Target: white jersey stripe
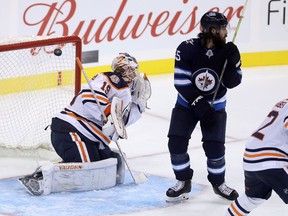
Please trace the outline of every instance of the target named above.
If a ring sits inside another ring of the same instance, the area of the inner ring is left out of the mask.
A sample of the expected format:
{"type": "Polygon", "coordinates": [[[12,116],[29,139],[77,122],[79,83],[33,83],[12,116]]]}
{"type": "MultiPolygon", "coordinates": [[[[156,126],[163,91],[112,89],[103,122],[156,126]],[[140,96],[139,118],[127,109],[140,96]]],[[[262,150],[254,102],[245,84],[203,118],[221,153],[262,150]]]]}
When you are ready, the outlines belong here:
{"type": "Polygon", "coordinates": [[[210,168],[208,167],[207,169],[209,173],[217,174],[221,174],[221,173],[225,172],[226,168],[225,165],[224,167],[216,169],[210,168]]]}
{"type": "Polygon", "coordinates": [[[190,166],[190,162],[187,162],[187,163],[180,165],[176,165],[178,166],[174,165],[172,166],[174,170],[178,171],[181,170],[182,170],[190,166]]]}

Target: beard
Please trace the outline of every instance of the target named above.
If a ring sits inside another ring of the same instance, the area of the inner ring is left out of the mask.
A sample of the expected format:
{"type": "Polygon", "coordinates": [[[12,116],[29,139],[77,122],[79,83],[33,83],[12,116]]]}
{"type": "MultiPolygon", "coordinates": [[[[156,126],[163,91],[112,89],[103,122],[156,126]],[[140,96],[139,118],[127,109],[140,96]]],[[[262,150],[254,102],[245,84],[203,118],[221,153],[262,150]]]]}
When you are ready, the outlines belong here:
{"type": "Polygon", "coordinates": [[[216,47],[224,47],[226,44],[226,37],[222,38],[220,37],[219,33],[215,34],[213,37],[213,41],[216,47]]]}

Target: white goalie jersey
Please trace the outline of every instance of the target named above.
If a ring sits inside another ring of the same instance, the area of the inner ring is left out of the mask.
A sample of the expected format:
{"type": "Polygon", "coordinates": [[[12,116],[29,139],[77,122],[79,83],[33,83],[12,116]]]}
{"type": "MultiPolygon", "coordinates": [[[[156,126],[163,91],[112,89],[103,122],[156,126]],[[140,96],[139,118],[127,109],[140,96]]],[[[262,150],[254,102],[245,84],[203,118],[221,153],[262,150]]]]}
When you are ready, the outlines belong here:
{"type": "Polygon", "coordinates": [[[268,169],[281,168],[288,167],[288,99],[284,99],[276,104],[259,127],[251,136],[247,142],[245,151],[244,156],[244,170],[249,171],[256,171],[268,169]]]}
{"type": "Polygon", "coordinates": [[[96,95],[97,100],[99,101],[101,110],[100,111],[96,101],[88,85],[89,84],[84,85],[81,91],[78,95],[74,97],[69,106],[59,113],[54,116],[71,124],[81,133],[91,140],[97,142],[99,141],[105,144],[109,144],[111,138],[106,136],[103,132],[102,128],[105,122],[102,113],[108,116],[110,112],[112,99],[116,97],[122,100],[122,112],[126,127],[136,122],[141,117],[141,113],[145,111],[146,104],[151,95],[151,89],[149,80],[138,74],[134,81],[130,84],[130,88],[118,73],[110,72],[104,72],[106,73],[101,73],[95,76],[90,83],[96,95]]]}
{"type": "Polygon", "coordinates": [[[123,104],[123,108],[122,113],[126,109],[128,109],[132,101],[130,89],[124,80],[117,73],[109,72],[104,72],[106,73],[101,73],[95,76],[90,83],[96,95],[97,100],[99,101],[101,110],[100,110],[94,97],[88,85],[89,84],[84,85],[81,91],[78,95],[74,97],[69,106],[67,107],[61,112],[55,116],[69,123],[75,127],[79,131],[84,135],[91,140],[96,142],[100,141],[106,144],[110,144],[110,139],[102,133],[102,127],[104,124],[103,112],[107,117],[110,113],[112,97],[116,97],[122,100],[123,104]]]}

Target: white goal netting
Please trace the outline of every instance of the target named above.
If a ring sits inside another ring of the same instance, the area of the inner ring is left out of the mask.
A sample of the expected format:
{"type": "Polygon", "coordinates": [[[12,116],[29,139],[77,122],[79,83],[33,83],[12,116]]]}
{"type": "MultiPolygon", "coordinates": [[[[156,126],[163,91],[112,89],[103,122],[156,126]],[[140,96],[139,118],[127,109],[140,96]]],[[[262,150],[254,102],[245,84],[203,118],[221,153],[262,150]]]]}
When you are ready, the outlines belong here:
{"type": "Polygon", "coordinates": [[[55,38],[45,37],[29,37],[0,39],[0,139],[0,156],[32,155],[40,157],[45,156],[49,152],[53,152],[50,140],[50,131],[49,126],[52,118],[55,113],[61,111],[70,101],[78,90],[81,83],[79,70],[76,65],[75,60],[78,56],[81,60],[81,40],[77,37],[72,36],[70,37],[59,37],[55,38]],[[57,55],[53,54],[55,49],[58,51],[57,55]]]}

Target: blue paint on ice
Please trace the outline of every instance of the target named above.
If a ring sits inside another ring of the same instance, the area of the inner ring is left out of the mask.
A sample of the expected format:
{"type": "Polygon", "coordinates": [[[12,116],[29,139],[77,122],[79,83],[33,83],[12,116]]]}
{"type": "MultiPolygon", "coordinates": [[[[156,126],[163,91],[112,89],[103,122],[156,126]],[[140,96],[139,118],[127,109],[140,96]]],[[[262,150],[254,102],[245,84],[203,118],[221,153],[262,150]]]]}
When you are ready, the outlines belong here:
{"type": "MultiPolygon", "coordinates": [[[[169,206],[165,201],[165,193],[167,189],[175,184],[175,180],[156,176],[148,176],[148,180],[144,183],[136,185],[132,180],[128,172],[126,175],[125,183],[109,189],[97,191],[73,192],[53,193],[47,196],[34,197],[29,194],[19,182],[15,179],[0,181],[0,215],[27,216],[53,216],[76,216],[80,215],[91,216],[126,213],[169,206]]],[[[194,196],[203,190],[203,186],[195,184],[193,184],[192,191],[189,196],[194,196]]]]}

